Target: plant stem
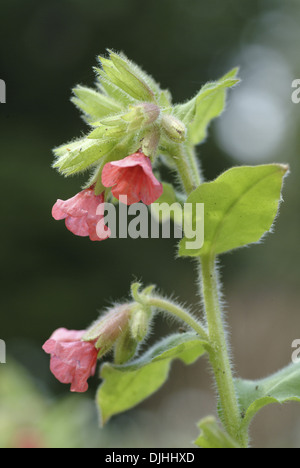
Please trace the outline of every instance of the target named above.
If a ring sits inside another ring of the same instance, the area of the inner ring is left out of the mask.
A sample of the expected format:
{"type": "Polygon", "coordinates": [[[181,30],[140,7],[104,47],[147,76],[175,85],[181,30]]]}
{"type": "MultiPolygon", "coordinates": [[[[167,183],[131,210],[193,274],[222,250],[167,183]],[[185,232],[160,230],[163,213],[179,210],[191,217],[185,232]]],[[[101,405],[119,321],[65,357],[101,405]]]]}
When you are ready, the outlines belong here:
{"type": "Polygon", "coordinates": [[[203,296],[208,327],[209,337],[211,346],[210,357],[211,364],[214,372],[220,398],[221,418],[228,433],[243,447],[247,447],[248,441],[248,435],[240,430],[242,419],[235,390],[232,371],[222,318],[219,296],[219,290],[218,277],[215,264],[215,257],[207,256],[201,258],[202,292],[203,296]]]}
{"type": "Polygon", "coordinates": [[[185,191],[187,196],[196,189],[199,184],[198,181],[200,181],[198,170],[196,166],[196,161],[193,168],[192,166],[191,168],[190,159],[183,144],[176,147],[176,153],[173,157],[185,191]]]}
{"type": "Polygon", "coordinates": [[[186,311],[178,306],[167,300],[156,297],[152,297],[147,301],[147,305],[155,307],[159,309],[164,310],[176,316],[186,323],[192,328],[196,331],[199,336],[206,341],[208,341],[208,335],[206,331],[202,325],[197,321],[186,311]]]}
{"type": "Polygon", "coordinates": [[[187,143],[186,147],[186,151],[187,155],[196,185],[197,188],[202,182],[202,177],[200,173],[200,168],[198,163],[194,146],[188,145],[187,143]]]}
{"type": "MultiPolygon", "coordinates": [[[[223,324],[219,295],[219,282],[215,262],[215,256],[203,256],[201,259],[201,279],[202,295],[204,303],[208,328],[208,339],[210,344],[209,351],[210,360],[213,370],[219,394],[221,419],[227,432],[231,436],[238,442],[241,447],[248,447],[248,430],[241,430],[242,422],[242,418],[235,389],[228,347],[223,324]]],[[[176,162],[178,171],[188,195],[191,191],[192,184],[197,187],[201,182],[201,174],[197,163],[194,146],[187,146],[184,148],[182,144],[180,156],[176,162]]]]}

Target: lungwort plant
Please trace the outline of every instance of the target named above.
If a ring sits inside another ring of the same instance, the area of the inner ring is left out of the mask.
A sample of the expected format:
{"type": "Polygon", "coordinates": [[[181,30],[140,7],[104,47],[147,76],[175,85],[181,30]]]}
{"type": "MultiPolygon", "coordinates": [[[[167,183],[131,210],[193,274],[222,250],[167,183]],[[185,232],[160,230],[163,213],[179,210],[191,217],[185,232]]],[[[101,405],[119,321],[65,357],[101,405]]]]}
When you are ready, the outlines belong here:
{"type": "Polygon", "coordinates": [[[51,357],[51,371],[62,383],[71,384],[71,391],[84,392],[88,387],[87,380],[95,373],[98,360],[102,361],[100,374],[102,381],[97,394],[97,403],[103,425],[113,416],[132,408],[158,390],[166,381],[173,360],[178,359],[189,365],[205,355],[209,361],[215,378],[218,395],[217,403],[219,420],[210,416],[199,422],[200,434],[194,444],[204,448],[245,448],[249,446],[249,426],[253,417],[265,405],[300,399],[300,365],[292,364],[276,374],[259,381],[242,380],[235,377],[224,327],[220,297],[221,286],[216,266],[220,255],[241,247],[259,242],[271,229],[278,212],[283,181],[289,169],[285,164],[234,167],[210,182],[204,181],[195,151],[196,146],[205,141],[210,122],[224,111],[227,91],[238,83],[238,69],[234,69],[217,81],[206,84],[195,97],[183,104],[173,105],[169,91],[162,89],[151,77],[121,54],[109,51],[108,58],[99,57],[99,67],[95,69],[97,79],[95,89],[79,86],[74,89],[73,102],[81,111],[89,128],[87,135],[55,149],[54,168],[67,177],[88,170],[91,175],[82,191],[66,201],[57,200],[53,208],[53,217],[58,220],[65,219],[66,228],[78,236],[88,236],[93,241],[109,241],[111,231],[106,222],[104,203],[123,204],[131,205],[141,201],[148,206],[156,202],[187,204],[192,207],[189,221],[197,229],[197,204],[204,204],[204,243],[193,249],[186,233],[179,242],[178,255],[198,262],[199,280],[202,303],[197,314],[191,314],[189,310],[159,294],[154,286],[144,287],[139,283],[132,284],[129,302],[114,305],[106,311],[87,330],[77,331],[61,329],[55,331],[43,348],[51,357]],[[146,351],[140,352],[140,348],[147,338],[153,319],[161,312],[177,317],[188,328],[186,333],[169,335],[146,351]],[[160,179],[160,168],[164,165],[176,175],[176,185],[167,184],[160,179]],[[104,362],[108,352],[113,352],[113,359],[104,362]]]}

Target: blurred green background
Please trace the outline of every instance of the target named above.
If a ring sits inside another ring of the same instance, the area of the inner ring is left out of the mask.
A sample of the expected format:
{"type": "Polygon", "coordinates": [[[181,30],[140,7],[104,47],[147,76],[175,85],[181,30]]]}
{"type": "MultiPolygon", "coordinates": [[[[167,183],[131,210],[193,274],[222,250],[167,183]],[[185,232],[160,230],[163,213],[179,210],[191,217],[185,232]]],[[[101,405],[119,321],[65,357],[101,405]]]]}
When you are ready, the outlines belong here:
{"type": "MultiPolygon", "coordinates": [[[[188,447],[197,434],[195,422],[215,410],[211,379],[205,359],[189,368],[177,363],[173,366],[168,385],[136,409],[112,420],[104,431],[98,430],[92,402],[97,384],[96,377],[91,383],[89,393],[83,396],[70,395],[67,386],[60,385],[49,372],[49,360],[40,347],[55,329],[62,326],[74,329],[84,329],[104,306],[127,295],[131,281],[136,278],[156,284],[167,294],[174,293],[184,301],[197,305],[197,291],[193,264],[186,260],[175,261],[175,242],[171,240],[114,240],[98,243],[74,236],[51,218],[51,208],[57,198],[69,198],[78,191],[84,178],[65,179],[50,168],[52,158],[51,149],[86,131],[86,126],[70,101],[71,89],[77,83],[93,86],[96,56],[109,48],[123,51],[172,92],[175,103],[189,99],[206,81],[218,78],[233,66],[241,65],[242,84],[231,93],[226,112],[211,128],[208,141],[199,150],[205,176],[209,181],[231,165],[282,162],[291,164],[291,174],[285,184],[284,199],[274,235],[268,236],[265,243],[224,256],[221,262],[236,370],[243,378],[259,378],[280,368],[291,360],[291,342],[300,336],[299,298],[300,294],[299,198],[300,107],[291,102],[292,81],[300,76],[300,5],[298,0],[154,0],[147,2],[136,0],[51,0],[1,0],[0,76],[7,84],[7,103],[0,106],[2,215],[1,238],[1,314],[0,337],[7,342],[7,365],[0,364],[0,446],[37,445],[54,447],[91,446],[114,447],[188,447]],[[88,438],[87,427],[94,434],[88,438]]],[[[252,427],[252,442],[255,447],[300,447],[300,406],[290,404],[285,407],[268,407],[257,417],[252,427]]],[[[155,328],[155,337],[166,334],[174,326],[159,320],[155,328]]]]}

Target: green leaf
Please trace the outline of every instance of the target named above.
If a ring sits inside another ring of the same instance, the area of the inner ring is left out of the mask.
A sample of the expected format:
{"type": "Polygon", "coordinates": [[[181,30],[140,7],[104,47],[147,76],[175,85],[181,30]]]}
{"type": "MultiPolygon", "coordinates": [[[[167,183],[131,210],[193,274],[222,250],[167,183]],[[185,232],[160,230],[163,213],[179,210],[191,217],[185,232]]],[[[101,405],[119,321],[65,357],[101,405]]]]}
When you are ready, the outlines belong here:
{"type": "Polygon", "coordinates": [[[207,135],[207,130],[210,123],[213,119],[221,115],[225,107],[227,90],[239,82],[239,80],[236,76],[239,69],[235,68],[219,80],[215,82],[209,83],[203,86],[199,93],[191,100],[184,104],[176,106],[174,110],[174,115],[184,122],[187,125],[191,144],[195,145],[204,141],[207,135]]]}
{"type": "Polygon", "coordinates": [[[77,86],[73,91],[76,97],[72,97],[72,102],[81,110],[86,114],[87,121],[91,123],[97,120],[110,115],[113,113],[117,113],[122,110],[122,106],[113,99],[106,95],[89,88],[81,86],[77,86]]]}
{"type": "Polygon", "coordinates": [[[240,448],[238,444],[232,439],[230,435],[223,431],[219,426],[215,418],[210,416],[201,420],[198,424],[198,426],[201,431],[200,435],[195,442],[196,445],[201,448],[240,448]]]}
{"type": "Polygon", "coordinates": [[[110,53],[110,59],[99,57],[104,72],[108,80],[110,81],[135,99],[143,101],[152,101],[154,96],[152,91],[144,81],[142,78],[140,78],[131,65],[129,61],[122,58],[114,53],[110,53]]]}
{"type": "Polygon", "coordinates": [[[54,152],[57,158],[52,167],[57,168],[62,173],[67,176],[83,171],[99,161],[102,157],[106,155],[114,149],[117,143],[112,140],[93,140],[84,138],[60,147],[54,150],[54,152]]]}
{"type": "Polygon", "coordinates": [[[162,90],[159,96],[158,102],[160,106],[166,109],[167,109],[171,108],[172,104],[172,97],[170,92],[168,91],[170,90],[162,90]]]}
{"type": "MultiPolygon", "coordinates": [[[[131,107],[130,109],[123,113],[113,115],[94,122],[93,124],[96,128],[89,134],[88,138],[93,139],[104,139],[119,138],[123,136],[129,135],[131,133],[136,133],[140,130],[149,125],[147,121],[149,118],[149,114],[146,109],[142,106],[131,107]]],[[[150,124],[152,123],[150,120],[150,124]]]]}
{"type": "Polygon", "coordinates": [[[240,379],[236,379],[235,383],[243,418],[243,427],[247,427],[257,412],[265,406],[274,403],[284,403],[288,401],[296,401],[300,402],[300,363],[292,364],[271,376],[260,380],[254,381],[240,379]]]}
{"type": "Polygon", "coordinates": [[[126,125],[124,121],[123,125],[116,126],[100,125],[88,135],[88,138],[97,140],[101,139],[108,140],[114,139],[114,140],[125,136],[128,132],[126,125]]]}
{"type": "Polygon", "coordinates": [[[281,198],[281,191],[283,179],[288,170],[288,166],[277,164],[269,165],[235,167],[225,172],[214,181],[209,183],[205,183],[200,186],[188,197],[187,202],[193,205],[193,215],[192,220],[185,220],[195,229],[197,225],[195,212],[197,203],[204,203],[205,218],[204,233],[204,246],[200,249],[189,249],[187,243],[192,239],[183,238],[180,244],[179,255],[184,256],[194,256],[210,254],[217,255],[249,244],[258,242],[266,232],[270,230],[276,216],[281,198]]]}
{"type": "Polygon", "coordinates": [[[125,411],[135,406],[155,392],[162,386],[167,379],[172,360],[179,359],[188,364],[192,363],[206,352],[205,347],[207,343],[199,339],[196,334],[192,333],[181,334],[173,335],[161,341],[155,345],[147,352],[142,356],[130,364],[119,366],[106,363],[102,366],[101,375],[104,381],[100,387],[98,392],[97,399],[100,411],[102,424],[105,424],[112,416],[125,411]]]}
{"type": "Polygon", "coordinates": [[[159,84],[147,73],[139,66],[130,60],[123,53],[117,54],[109,50],[111,59],[117,67],[125,68],[131,71],[131,73],[135,75],[142,83],[147,86],[147,93],[150,89],[151,96],[154,93],[159,100],[159,102],[164,102],[164,106],[166,104],[170,105],[170,100],[171,96],[168,90],[161,90],[159,84]],[[162,96],[163,93],[166,96],[162,96]]]}
{"type": "Polygon", "coordinates": [[[94,71],[96,72],[97,82],[97,87],[99,88],[100,92],[104,93],[121,104],[125,107],[132,104],[136,103],[136,100],[130,96],[125,92],[109,80],[103,70],[97,67],[94,67],[94,71]]]}

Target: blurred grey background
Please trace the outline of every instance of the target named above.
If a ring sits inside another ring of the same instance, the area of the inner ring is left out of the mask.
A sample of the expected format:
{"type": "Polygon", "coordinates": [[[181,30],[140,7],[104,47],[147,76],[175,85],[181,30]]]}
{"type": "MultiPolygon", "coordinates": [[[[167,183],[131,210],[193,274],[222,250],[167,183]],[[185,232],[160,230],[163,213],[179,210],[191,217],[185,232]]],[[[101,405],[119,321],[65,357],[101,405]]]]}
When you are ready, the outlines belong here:
{"type": "MultiPolygon", "coordinates": [[[[110,301],[127,297],[131,280],[138,278],[147,283],[155,283],[167,294],[173,294],[198,308],[194,266],[187,260],[175,260],[175,240],[112,240],[96,244],[74,236],[51,218],[51,208],[57,198],[69,198],[79,190],[84,178],[65,179],[50,168],[52,158],[51,149],[86,131],[86,127],[70,100],[71,88],[78,83],[92,86],[97,55],[109,48],[123,51],[171,91],[175,102],[181,102],[193,96],[206,81],[216,79],[236,65],[241,65],[242,84],[231,92],[226,112],[211,128],[208,141],[198,149],[206,179],[211,180],[231,165],[282,162],[291,164],[291,174],[285,183],[284,200],[274,233],[262,244],[224,256],[221,261],[227,312],[237,373],[246,378],[260,378],[291,362],[291,342],[300,336],[299,297],[300,249],[299,244],[300,106],[291,102],[292,81],[300,76],[300,3],[296,0],[153,0],[147,3],[136,0],[55,0],[42,2],[35,0],[1,0],[0,77],[7,83],[7,103],[0,106],[2,218],[1,229],[1,313],[0,338],[7,341],[8,363],[0,366],[0,442],[2,446],[34,445],[51,446],[158,447],[188,447],[197,435],[196,421],[215,411],[214,394],[207,362],[203,360],[188,368],[177,362],[173,367],[168,384],[136,409],[112,420],[104,431],[96,429],[96,417],[91,403],[98,383],[96,377],[91,383],[89,393],[79,398],[69,395],[68,388],[58,383],[49,372],[49,361],[40,348],[53,330],[61,326],[78,329],[85,328],[110,301]],[[62,430],[62,421],[76,413],[77,422],[62,430]],[[36,407],[36,391],[43,402],[45,412],[36,407]],[[93,439],[84,436],[87,426],[94,427],[93,439]],[[22,390],[22,379],[29,379],[26,397],[22,390]],[[34,434],[29,442],[25,437],[31,430],[34,434]]],[[[289,404],[282,407],[272,406],[262,411],[252,426],[252,444],[257,447],[300,447],[300,406],[289,404]]],[[[155,339],[169,332],[170,324],[158,320],[155,329],[155,339]]]]}

